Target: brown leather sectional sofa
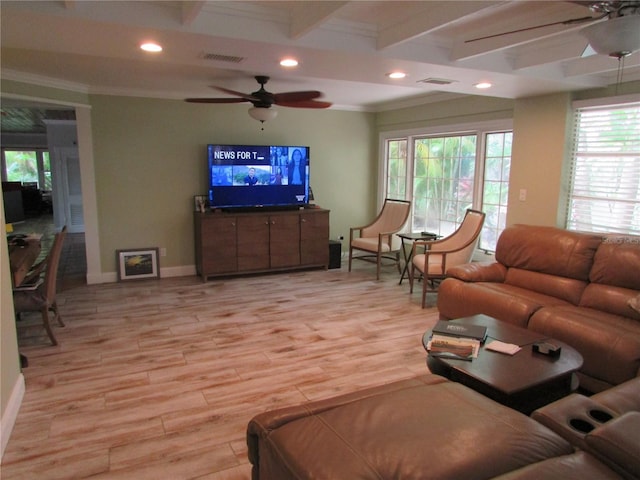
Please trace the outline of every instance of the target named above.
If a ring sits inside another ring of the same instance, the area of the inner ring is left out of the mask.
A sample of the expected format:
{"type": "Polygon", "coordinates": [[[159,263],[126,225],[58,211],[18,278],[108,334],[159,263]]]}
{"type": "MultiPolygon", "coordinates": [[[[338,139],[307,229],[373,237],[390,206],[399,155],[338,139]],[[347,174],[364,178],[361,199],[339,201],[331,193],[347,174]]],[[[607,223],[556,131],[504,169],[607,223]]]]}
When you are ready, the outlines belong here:
{"type": "Polygon", "coordinates": [[[248,453],[252,466],[252,480],[355,479],[449,480],[474,479],[526,480],[577,478],[582,479],[640,479],[640,445],[637,434],[640,423],[640,377],[589,398],[575,394],[538,410],[530,417],[501,405],[464,386],[435,375],[429,374],[329,399],[259,414],[250,421],[247,432],[248,453]]]}
{"type": "Polygon", "coordinates": [[[567,343],[577,349],[585,360],[579,374],[581,387],[592,392],[598,392],[640,375],[640,292],[640,237],[576,233],[552,227],[517,225],[505,229],[498,241],[494,263],[475,263],[449,268],[446,279],[439,286],[437,304],[441,318],[450,319],[482,313],[506,322],[531,329],[567,343]]]}

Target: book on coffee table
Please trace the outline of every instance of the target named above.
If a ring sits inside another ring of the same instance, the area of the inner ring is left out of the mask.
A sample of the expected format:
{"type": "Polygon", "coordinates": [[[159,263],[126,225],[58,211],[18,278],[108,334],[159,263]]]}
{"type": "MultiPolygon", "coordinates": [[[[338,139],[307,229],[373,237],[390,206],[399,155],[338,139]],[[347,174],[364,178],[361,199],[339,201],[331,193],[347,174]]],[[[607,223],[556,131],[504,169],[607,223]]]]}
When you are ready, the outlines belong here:
{"type": "Polygon", "coordinates": [[[439,320],[432,330],[432,334],[445,335],[460,338],[470,338],[478,340],[481,342],[485,341],[487,334],[487,327],[479,325],[464,325],[459,323],[442,320],[439,320]]]}
{"type": "Polygon", "coordinates": [[[480,345],[480,340],[469,338],[458,338],[447,335],[442,335],[434,334],[431,337],[427,345],[427,349],[430,354],[451,354],[463,358],[477,358],[480,345]]]}

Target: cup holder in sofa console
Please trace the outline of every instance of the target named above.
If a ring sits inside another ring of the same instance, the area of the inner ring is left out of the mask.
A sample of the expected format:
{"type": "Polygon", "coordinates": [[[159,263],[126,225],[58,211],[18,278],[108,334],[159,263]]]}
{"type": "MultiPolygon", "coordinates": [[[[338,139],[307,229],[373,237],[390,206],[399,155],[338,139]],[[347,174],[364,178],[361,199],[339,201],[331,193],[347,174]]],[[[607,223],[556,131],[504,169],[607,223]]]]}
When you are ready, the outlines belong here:
{"type": "Polygon", "coordinates": [[[605,423],[613,419],[613,415],[605,411],[597,409],[592,409],[588,411],[589,416],[595,420],[600,423],[605,423]]]}
{"type": "Polygon", "coordinates": [[[583,419],[577,418],[573,418],[569,420],[570,426],[575,430],[584,434],[586,434],[594,430],[595,426],[587,421],[583,419]]]}

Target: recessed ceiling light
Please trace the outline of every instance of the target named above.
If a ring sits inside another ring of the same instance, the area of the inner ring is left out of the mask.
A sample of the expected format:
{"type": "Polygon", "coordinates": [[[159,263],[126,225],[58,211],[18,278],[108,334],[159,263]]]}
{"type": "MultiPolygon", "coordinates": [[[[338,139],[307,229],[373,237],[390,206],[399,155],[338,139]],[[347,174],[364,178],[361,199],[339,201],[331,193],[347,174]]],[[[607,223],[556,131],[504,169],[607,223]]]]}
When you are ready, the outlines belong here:
{"type": "Polygon", "coordinates": [[[280,61],[280,65],[284,67],[294,67],[298,66],[298,62],[296,59],[292,58],[286,58],[280,61]]]}
{"type": "Polygon", "coordinates": [[[396,71],[394,72],[388,73],[387,76],[392,79],[401,79],[406,77],[406,73],[400,71],[396,71]]]}
{"type": "Polygon", "coordinates": [[[151,42],[147,42],[140,45],[141,49],[147,52],[151,52],[155,53],[160,52],[163,50],[161,46],[159,44],[151,42]]]}
{"type": "Polygon", "coordinates": [[[476,89],[487,89],[492,87],[492,84],[488,82],[481,82],[474,85],[476,89]]]}

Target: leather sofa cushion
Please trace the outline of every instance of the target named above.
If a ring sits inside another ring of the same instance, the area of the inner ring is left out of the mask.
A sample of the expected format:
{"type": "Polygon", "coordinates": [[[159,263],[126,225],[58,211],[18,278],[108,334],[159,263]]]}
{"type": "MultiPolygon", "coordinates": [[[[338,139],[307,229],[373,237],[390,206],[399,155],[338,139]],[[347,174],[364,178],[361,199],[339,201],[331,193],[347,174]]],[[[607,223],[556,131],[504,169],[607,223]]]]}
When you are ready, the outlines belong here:
{"type": "Polygon", "coordinates": [[[579,303],[587,282],[565,277],[543,273],[525,270],[515,267],[508,269],[506,276],[505,283],[540,293],[548,296],[562,299],[575,305],[579,303]]]}
{"type": "Polygon", "coordinates": [[[599,480],[620,480],[624,478],[614,472],[601,462],[592,456],[582,451],[579,451],[574,454],[553,458],[527,466],[523,468],[492,479],[495,480],[521,480],[562,479],[599,480]]]}
{"type": "MultiPolygon", "coordinates": [[[[570,345],[580,352],[584,360],[581,372],[591,377],[605,381],[612,385],[617,385],[637,376],[640,368],[640,322],[588,308],[569,306],[557,306],[549,308],[543,308],[535,312],[529,321],[528,328],[564,342],[570,345]]],[[[584,385],[589,390],[596,391],[592,387],[584,385]]]]}
{"type": "Polygon", "coordinates": [[[451,382],[429,384],[430,375],[388,385],[383,390],[371,389],[354,399],[337,398],[257,415],[248,425],[249,457],[254,466],[253,478],[274,479],[369,479],[394,478],[413,479],[436,478],[441,480],[467,478],[490,478],[547,458],[573,453],[573,449],[568,442],[527,416],[503,406],[462,385],[451,382]]]}
{"type": "Polygon", "coordinates": [[[640,290],[640,237],[608,237],[597,250],[594,260],[594,264],[590,274],[590,281],[594,283],[604,284],[621,287],[629,289],[640,290]]]}
{"type": "Polygon", "coordinates": [[[578,233],[553,227],[525,225],[517,225],[504,230],[498,239],[495,259],[507,267],[513,267],[576,279],[584,281],[588,280],[595,253],[602,241],[602,235],[578,233]]]}
{"type": "Polygon", "coordinates": [[[567,301],[520,287],[503,283],[481,282],[468,283],[452,278],[447,278],[440,285],[437,300],[437,307],[442,318],[459,318],[481,313],[520,327],[527,328],[528,322],[533,313],[546,305],[568,305],[567,301]]]}
{"type": "Polygon", "coordinates": [[[619,414],[621,414],[632,411],[640,411],[640,376],[611,388],[593,395],[591,399],[596,402],[619,414]]]}
{"type": "MultiPolygon", "coordinates": [[[[583,294],[579,304],[581,306],[633,319],[640,321],[640,312],[636,311],[629,305],[629,301],[638,295],[637,291],[619,287],[592,283],[587,286],[583,294]]],[[[640,276],[640,269],[637,275],[640,276]]]]}

